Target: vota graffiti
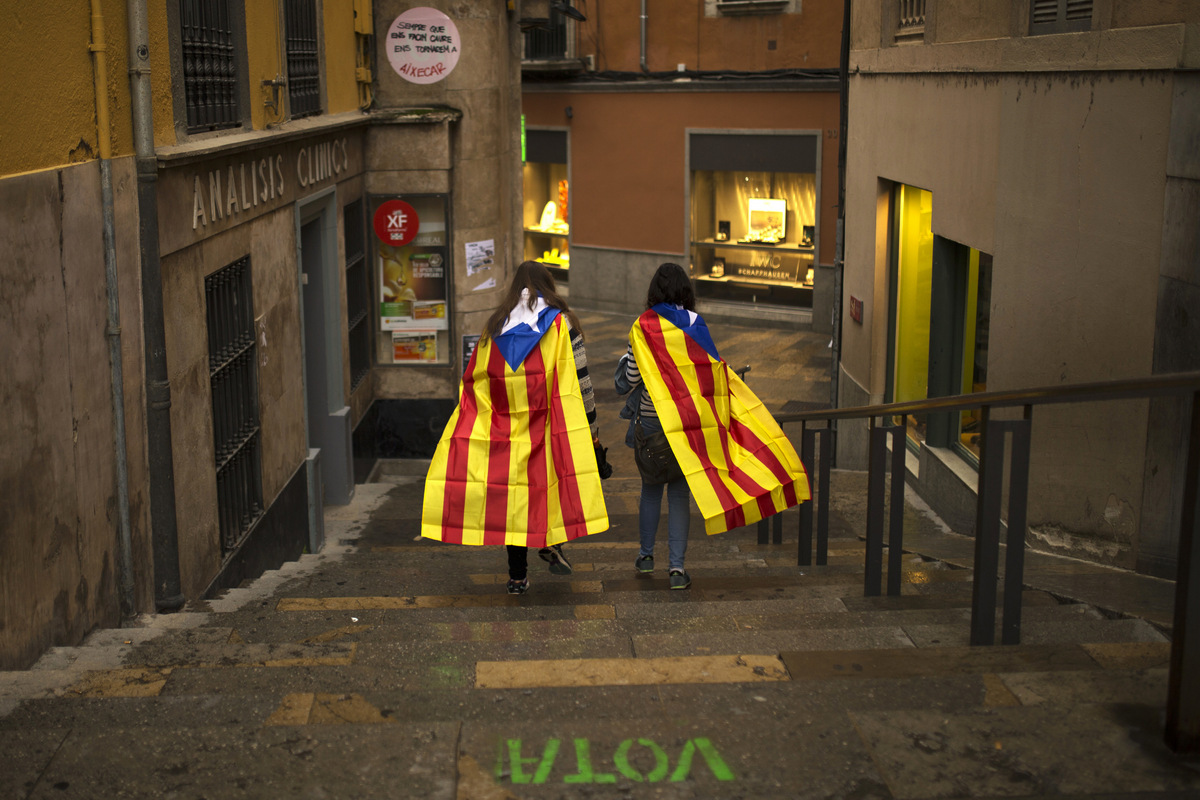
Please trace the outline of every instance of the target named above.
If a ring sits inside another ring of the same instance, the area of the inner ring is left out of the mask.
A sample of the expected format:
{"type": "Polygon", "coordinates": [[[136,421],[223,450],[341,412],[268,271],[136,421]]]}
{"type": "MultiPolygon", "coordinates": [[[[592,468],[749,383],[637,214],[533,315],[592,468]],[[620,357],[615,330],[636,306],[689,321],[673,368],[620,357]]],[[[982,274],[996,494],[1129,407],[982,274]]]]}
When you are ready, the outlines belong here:
{"type": "Polygon", "coordinates": [[[719,781],[735,781],[734,774],[708,738],[697,737],[686,741],[673,760],[663,747],[646,738],[628,739],[621,741],[607,760],[593,762],[591,742],[585,738],[573,739],[574,759],[569,756],[559,758],[562,742],[558,739],[547,739],[540,755],[523,756],[523,742],[519,739],[507,739],[500,743],[495,770],[496,781],[517,784],[542,784],[549,781],[567,784],[615,784],[619,776],[638,783],[678,782],[687,780],[698,761],[719,781]],[[644,772],[633,764],[652,765],[644,772]]]}

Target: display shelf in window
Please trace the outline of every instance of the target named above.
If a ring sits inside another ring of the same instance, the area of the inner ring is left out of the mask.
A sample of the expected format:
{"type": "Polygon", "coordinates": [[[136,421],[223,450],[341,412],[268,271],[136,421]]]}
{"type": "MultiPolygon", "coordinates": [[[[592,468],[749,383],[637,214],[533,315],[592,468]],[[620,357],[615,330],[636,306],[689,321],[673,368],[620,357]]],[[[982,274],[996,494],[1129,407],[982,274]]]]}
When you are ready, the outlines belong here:
{"type": "Polygon", "coordinates": [[[816,248],[816,175],[805,173],[696,170],[691,173],[690,263],[699,296],[717,299],[811,308],[816,248]]]}
{"type": "Polygon", "coordinates": [[[538,261],[547,265],[558,280],[566,280],[570,263],[569,251],[570,227],[568,219],[569,199],[569,184],[567,178],[567,165],[563,163],[526,162],[523,169],[524,202],[523,215],[523,228],[524,238],[523,259],[538,261]]]}

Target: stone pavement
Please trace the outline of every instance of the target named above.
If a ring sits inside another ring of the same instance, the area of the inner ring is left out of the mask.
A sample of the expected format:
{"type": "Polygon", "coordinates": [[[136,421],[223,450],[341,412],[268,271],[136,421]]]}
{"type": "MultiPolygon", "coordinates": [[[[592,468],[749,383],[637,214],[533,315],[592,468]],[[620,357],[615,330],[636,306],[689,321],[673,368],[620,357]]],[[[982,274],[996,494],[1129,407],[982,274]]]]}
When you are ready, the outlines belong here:
{"type": "MultiPolygon", "coordinates": [[[[145,617],[136,627],[96,632],[82,647],[52,649],[30,671],[0,674],[0,798],[881,798],[1200,798],[1200,769],[1162,746],[1171,585],[1066,559],[1030,554],[1023,597],[1023,645],[969,648],[971,540],[949,531],[913,496],[907,505],[903,594],[898,598],[862,597],[863,474],[835,472],[829,565],[796,568],[797,510],[784,513],[784,544],[759,545],[753,527],[707,538],[694,513],[687,562],[694,584],[686,591],[668,591],[664,574],[635,574],[638,482],[609,380],[630,319],[586,312],[583,321],[600,403],[602,435],[617,473],[604,484],[612,529],[567,547],[576,571],[571,576],[552,576],[534,554],[529,595],[507,596],[504,551],[421,542],[418,529],[424,462],[387,462],[347,506],[326,509],[327,548],[179,614],[145,617]]],[[[771,408],[826,399],[829,357],[826,336],[721,325],[713,336],[731,365],[753,364],[748,382],[771,408]]]]}

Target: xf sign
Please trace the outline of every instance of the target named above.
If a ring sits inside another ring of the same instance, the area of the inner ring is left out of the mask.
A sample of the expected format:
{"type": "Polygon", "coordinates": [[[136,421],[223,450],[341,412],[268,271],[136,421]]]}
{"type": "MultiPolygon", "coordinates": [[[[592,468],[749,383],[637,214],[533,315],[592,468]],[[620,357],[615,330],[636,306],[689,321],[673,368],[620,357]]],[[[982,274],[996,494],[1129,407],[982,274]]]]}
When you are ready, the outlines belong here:
{"type": "Polygon", "coordinates": [[[378,238],[386,244],[393,246],[404,246],[415,238],[420,226],[418,214],[412,206],[403,200],[394,199],[383,202],[376,210],[373,217],[373,227],[378,238]]]}

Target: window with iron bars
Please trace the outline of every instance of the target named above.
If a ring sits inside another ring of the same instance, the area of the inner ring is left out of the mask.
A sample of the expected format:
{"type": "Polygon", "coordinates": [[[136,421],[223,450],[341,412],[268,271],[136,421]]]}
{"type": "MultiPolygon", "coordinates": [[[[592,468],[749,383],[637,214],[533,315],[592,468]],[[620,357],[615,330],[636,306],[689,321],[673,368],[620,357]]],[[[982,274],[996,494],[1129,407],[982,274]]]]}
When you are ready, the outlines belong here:
{"type": "Polygon", "coordinates": [[[196,132],[241,126],[241,115],[238,107],[237,86],[238,80],[229,0],[180,0],[181,49],[182,53],[187,131],[196,132]]]}
{"type": "Polygon", "coordinates": [[[256,371],[256,343],[252,293],[250,259],[246,256],[206,278],[205,284],[210,376],[219,524],[223,555],[234,550],[263,513],[262,487],[260,474],[261,440],[256,371]]]}
{"type": "Polygon", "coordinates": [[[1093,0],[1032,0],[1030,8],[1030,35],[1085,31],[1091,30],[1093,10],[1093,0]]]}
{"type": "Polygon", "coordinates": [[[365,251],[363,202],[361,198],[345,206],[343,214],[343,236],[345,244],[348,335],[351,381],[351,392],[369,375],[372,328],[370,318],[370,286],[365,251]]]}
{"type": "Polygon", "coordinates": [[[899,15],[897,31],[895,37],[896,43],[921,43],[924,39],[926,16],[926,0],[899,0],[899,15]]]}
{"type": "Polygon", "coordinates": [[[285,32],[290,116],[294,118],[320,113],[319,61],[316,13],[314,0],[285,0],[285,32]]]}
{"type": "Polygon", "coordinates": [[[552,7],[549,13],[549,22],[547,28],[534,28],[524,32],[524,59],[529,60],[564,59],[572,56],[569,37],[570,30],[567,17],[552,7]]]}

